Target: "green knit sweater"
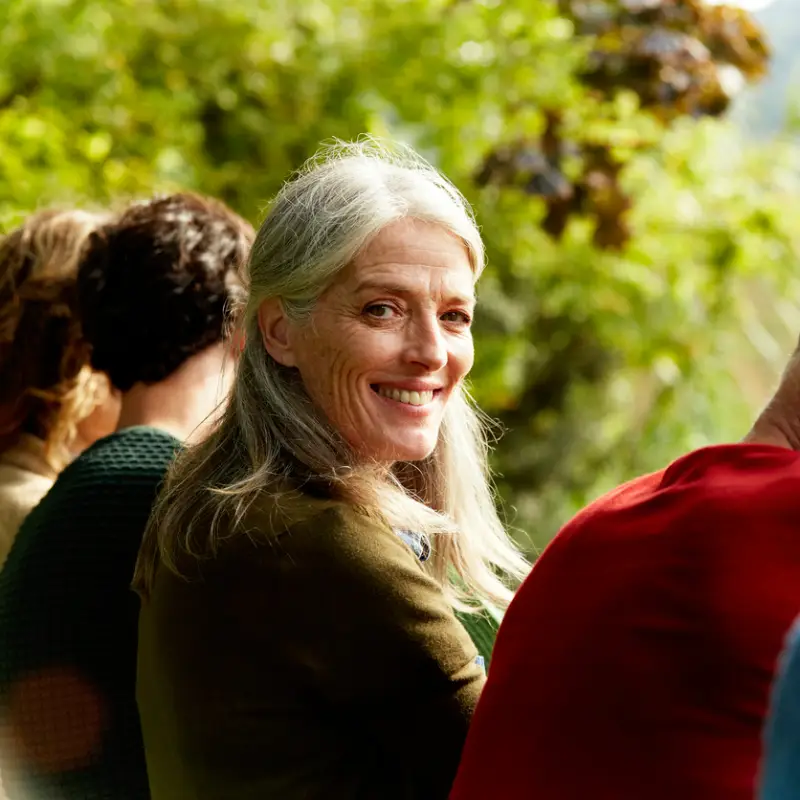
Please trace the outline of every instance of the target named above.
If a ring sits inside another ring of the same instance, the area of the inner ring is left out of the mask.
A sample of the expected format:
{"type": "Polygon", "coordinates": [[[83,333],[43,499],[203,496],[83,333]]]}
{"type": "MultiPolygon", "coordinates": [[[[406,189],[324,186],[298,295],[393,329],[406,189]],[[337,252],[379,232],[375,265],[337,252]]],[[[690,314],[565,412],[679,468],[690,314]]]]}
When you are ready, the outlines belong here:
{"type": "Polygon", "coordinates": [[[51,490],[23,523],[0,577],[0,709],[0,750],[4,785],[11,800],[145,800],[149,797],[134,690],[137,640],[138,599],[129,587],[136,556],[155,495],[179,443],[175,438],[154,429],[139,427],[123,430],[94,444],[62,472],[51,490]]]}
{"type": "MultiPolygon", "coordinates": [[[[23,524],[0,578],[0,723],[0,753],[4,785],[11,800],[63,800],[149,800],[140,729],[134,694],[139,601],[129,589],[133,566],[153,500],[179,444],[172,436],[151,428],[131,427],[99,441],[66,468],[49,493],[23,524]],[[17,760],[10,760],[8,753],[20,753],[20,741],[32,743],[17,760]]],[[[489,616],[458,615],[488,666],[497,625],[489,616]]]]}

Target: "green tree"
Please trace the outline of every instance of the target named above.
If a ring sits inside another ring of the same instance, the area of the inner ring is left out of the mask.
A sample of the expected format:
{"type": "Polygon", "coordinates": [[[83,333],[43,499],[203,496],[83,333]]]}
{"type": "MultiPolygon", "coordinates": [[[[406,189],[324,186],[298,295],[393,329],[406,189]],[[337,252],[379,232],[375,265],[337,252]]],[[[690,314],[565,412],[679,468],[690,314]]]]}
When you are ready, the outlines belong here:
{"type": "Polygon", "coordinates": [[[433,160],[464,190],[476,207],[490,253],[490,267],[482,283],[473,390],[481,403],[509,429],[494,458],[511,519],[541,545],[561,520],[594,493],[691,447],[739,430],[749,398],[738,400],[728,354],[748,344],[738,321],[756,293],[767,306],[776,286],[788,293],[798,247],[797,154],[748,152],[722,123],[678,123],[670,130],[641,105],[635,91],[599,91],[586,70],[596,40],[576,34],[576,23],[547,0],[275,0],[7,0],[0,12],[0,221],[9,226],[38,205],[62,201],[105,204],[156,190],[189,187],[220,196],[254,221],[282,181],[324,139],[371,133],[405,139],[433,160]],[[542,171],[541,147],[521,151],[517,143],[544,143],[555,125],[563,147],[557,173],[542,171]],[[582,203],[554,221],[553,201],[566,186],[581,185],[582,203]],[[592,166],[612,157],[613,173],[592,166]]]}

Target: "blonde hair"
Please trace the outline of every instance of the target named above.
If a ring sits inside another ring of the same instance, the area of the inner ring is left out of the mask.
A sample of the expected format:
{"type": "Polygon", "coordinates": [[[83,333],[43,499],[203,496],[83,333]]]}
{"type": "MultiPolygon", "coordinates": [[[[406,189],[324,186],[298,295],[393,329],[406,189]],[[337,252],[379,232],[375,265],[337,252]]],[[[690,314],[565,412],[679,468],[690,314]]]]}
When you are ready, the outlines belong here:
{"type": "Polygon", "coordinates": [[[409,148],[362,139],[354,143],[337,142],[323,148],[279,192],[256,237],[248,263],[249,296],[240,316],[246,340],[230,402],[210,438],[179,455],[153,512],[134,576],[134,587],[145,597],[151,588],[158,560],[178,575],[180,555],[212,556],[222,538],[238,527],[251,503],[266,489],[283,502],[302,497],[302,486],[322,487],[328,496],[349,502],[394,527],[413,529],[430,535],[434,550],[426,565],[456,608],[492,603],[504,607],[512,597],[507,580],[520,578],[529,566],[509,538],[497,514],[489,476],[486,424],[462,387],[455,391],[446,407],[437,445],[430,456],[421,462],[396,464],[388,479],[358,465],[350,448],[312,404],[296,371],[280,366],[264,349],[258,327],[258,308],[265,299],[279,297],[289,318],[307,322],[316,301],[332,280],[382,228],[402,218],[413,218],[439,225],[465,242],[476,280],[484,268],[484,247],[469,206],[457,188],[409,148]]]}
{"type": "Polygon", "coordinates": [[[91,347],[85,339],[77,310],[77,277],[81,256],[89,236],[108,220],[107,215],[77,210],[48,209],[33,214],[19,227],[0,239],[0,424],[0,434],[8,441],[25,431],[45,439],[45,457],[56,472],[69,462],[78,426],[109,394],[108,379],[90,367],[91,347]]]}

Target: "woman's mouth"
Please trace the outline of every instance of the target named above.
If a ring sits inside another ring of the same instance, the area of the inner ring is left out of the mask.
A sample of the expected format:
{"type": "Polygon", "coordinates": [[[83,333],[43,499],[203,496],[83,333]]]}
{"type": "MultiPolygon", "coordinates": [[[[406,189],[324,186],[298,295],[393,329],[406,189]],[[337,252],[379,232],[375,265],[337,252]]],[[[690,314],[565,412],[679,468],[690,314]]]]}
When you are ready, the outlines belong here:
{"type": "Polygon", "coordinates": [[[372,385],[371,387],[377,394],[388,399],[405,404],[415,406],[423,406],[432,402],[434,397],[440,390],[412,391],[381,385],[372,385]]]}

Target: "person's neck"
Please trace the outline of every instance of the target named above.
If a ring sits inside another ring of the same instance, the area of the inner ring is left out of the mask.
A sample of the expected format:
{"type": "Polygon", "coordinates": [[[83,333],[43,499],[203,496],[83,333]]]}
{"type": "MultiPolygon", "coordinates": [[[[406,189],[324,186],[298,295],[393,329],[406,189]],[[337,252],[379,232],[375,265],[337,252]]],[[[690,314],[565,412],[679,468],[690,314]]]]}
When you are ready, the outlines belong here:
{"type": "Polygon", "coordinates": [[[743,440],[744,443],[751,444],[759,444],[779,447],[796,451],[800,451],[800,434],[796,431],[788,431],[785,433],[777,426],[755,426],[743,440]]]}
{"type": "Polygon", "coordinates": [[[188,444],[192,444],[204,437],[218,420],[228,394],[233,376],[234,361],[229,357],[226,344],[218,342],[189,357],[172,373],[160,381],[152,384],[137,383],[123,394],[117,430],[142,425],[159,429],[188,444]]]}
{"type": "Polygon", "coordinates": [[[790,402],[779,393],[762,413],[747,436],[742,440],[746,443],[771,445],[797,451],[800,451],[800,416],[797,412],[800,407],[800,394],[795,402],[790,402]]]}
{"type": "Polygon", "coordinates": [[[117,431],[138,426],[145,426],[155,428],[165,432],[182,441],[187,439],[196,425],[194,421],[189,423],[179,415],[165,411],[175,405],[170,403],[165,393],[171,388],[160,383],[150,384],[138,383],[122,394],[120,415],[117,425],[117,431]]]}

